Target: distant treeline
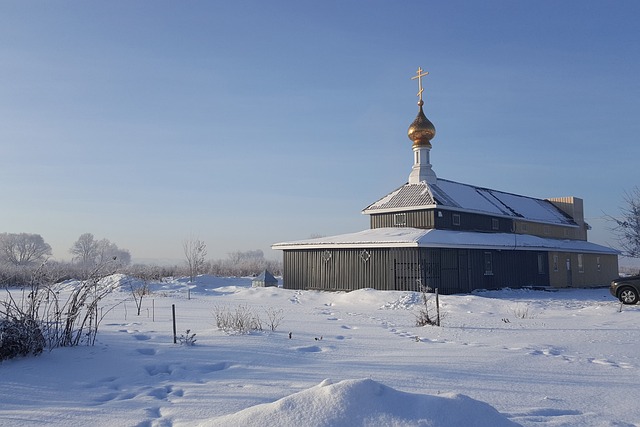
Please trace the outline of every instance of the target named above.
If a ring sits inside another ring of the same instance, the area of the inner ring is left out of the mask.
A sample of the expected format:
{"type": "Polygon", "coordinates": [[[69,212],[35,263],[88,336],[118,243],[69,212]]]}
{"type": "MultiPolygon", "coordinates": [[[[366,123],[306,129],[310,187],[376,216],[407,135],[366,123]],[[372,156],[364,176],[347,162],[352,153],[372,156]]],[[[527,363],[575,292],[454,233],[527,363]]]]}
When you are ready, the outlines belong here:
{"type": "MultiPolygon", "coordinates": [[[[0,265],[0,286],[22,286],[30,284],[37,277],[46,277],[48,282],[55,283],[72,279],[83,280],[90,272],[86,265],[75,262],[62,262],[51,260],[45,260],[38,264],[20,265],[4,264],[0,265]]],[[[226,259],[212,260],[205,262],[198,274],[207,274],[226,277],[242,277],[259,275],[265,269],[277,276],[282,274],[282,261],[266,260],[261,250],[254,250],[250,251],[229,253],[226,259]]],[[[126,265],[122,264],[118,267],[118,272],[132,276],[153,280],[159,280],[166,277],[184,277],[190,275],[186,264],[162,266],[143,264],[126,265]]]]}

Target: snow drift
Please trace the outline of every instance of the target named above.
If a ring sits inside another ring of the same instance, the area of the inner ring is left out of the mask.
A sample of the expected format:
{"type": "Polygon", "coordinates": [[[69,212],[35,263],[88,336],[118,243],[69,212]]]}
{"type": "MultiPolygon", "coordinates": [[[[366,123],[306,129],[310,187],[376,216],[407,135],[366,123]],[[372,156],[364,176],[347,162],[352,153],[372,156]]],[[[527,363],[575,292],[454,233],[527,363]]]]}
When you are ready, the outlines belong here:
{"type": "Polygon", "coordinates": [[[222,426],[239,425],[308,427],[396,426],[450,427],[456,426],[477,427],[510,427],[519,426],[502,415],[490,405],[460,394],[445,394],[436,396],[401,392],[369,379],[345,380],[334,384],[328,379],[314,387],[291,395],[271,403],[257,405],[238,412],[217,418],[203,425],[206,426],[222,426]]]}

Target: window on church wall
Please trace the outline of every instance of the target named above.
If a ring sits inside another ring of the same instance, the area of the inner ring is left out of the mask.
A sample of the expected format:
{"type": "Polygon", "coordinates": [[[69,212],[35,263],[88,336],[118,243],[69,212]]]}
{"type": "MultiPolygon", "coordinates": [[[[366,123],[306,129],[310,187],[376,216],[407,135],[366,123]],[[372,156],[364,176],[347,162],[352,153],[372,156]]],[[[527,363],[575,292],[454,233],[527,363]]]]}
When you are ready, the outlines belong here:
{"type": "Polygon", "coordinates": [[[550,233],[550,227],[546,225],[545,224],[543,231],[545,235],[549,235],[550,233]]]}
{"type": "Polygon", "coordinates": [[[558,272],[559,267],[558,266],[558,255],[553,255],[553,270],[554,272],[558,272]]]}
{"type": "Polygon", "coordinates": [[[578,270],[580,273],[584,273],[583,256],[583,254],[578,254],[578,270]]]}
{"type": "Polygon", "coordinates": [[[491,252],[484,252],[484,275],[493,275],[493,271],[492,254],[491,252]]]}
{"type": "Polygon", "coordinates": [[[543,253],[538,253],[537,256],[537,260],[538,274],[542,275],[545,274],[544,255],[543,253]]]}
{"type": "Polygon", "coordinates": [[[499,220],[495,218],[493,218],[492,221],[492,230],[499,230],[499,220]]]}
{"type": "Polygon", "coordinates": [[[598,272],[601,271],[601,263],[599,255],[596,259],[597,269],[598,272]]]}
{"type": "Polygon", "coordinates": [[[397,227],[406,226],[406,213],[400,213],[394,215],[394,226],[399,226],[397,227]]]}
{"type": "Polygon", "coordinates": [[[461,222],[460,214],[453,214],[452,217],[452,222],[454,226],[458,226],[462,223],[461,222]]]}

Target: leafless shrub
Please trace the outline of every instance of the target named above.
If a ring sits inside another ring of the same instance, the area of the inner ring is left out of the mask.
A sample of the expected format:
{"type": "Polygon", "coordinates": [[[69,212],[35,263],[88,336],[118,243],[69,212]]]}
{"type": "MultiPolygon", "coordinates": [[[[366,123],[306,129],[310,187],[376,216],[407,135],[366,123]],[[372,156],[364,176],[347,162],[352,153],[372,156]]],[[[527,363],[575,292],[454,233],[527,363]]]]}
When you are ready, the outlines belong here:
{"type": "Polygon", "coordinates": [[[135,265],[128,270],[128,274],[137,280],[128,279],[128,286],[137,309],[137,315],[140,315],[142,303],[144,297],[151,294],[149,287],[149,282],[153,280],[158,280],[162,277],[158,276],[158,271],[152,267],[141,265],[135,265]]]}
{"type": "Polygon", "coordinates": [[[178,338],[178,342],[182,345],[187,346],[192,346],[196,344],[197,339],[195,339],[196,334],[195,333],[191,334],[191,330],[187,329],[185,334],[180,334],[182,335],[178,338]]]}
{"type": "Polygon", "coordinates": [[[216,321],[216,325],[219,329],[228,333],[247,334],[253,331],[263,331],[262,321],[247,305],[239,305],[233,311],[229,308],[225,306],[216,306],[214,309],[214,317],[216,321]]]}
{"type": "Polygon", "coordinates": [[[25,318],[21,319],[12,318],[0,320],[0,361],[20,356],[35,355],[41,354],[46,344],[41,330],[37,323],[31,319],[25,318]]]}
{"type": "Polygon", "coordinates": [[[535,315],[531,310],[530,312],[530,308],[528,304],[517,304],[512,310],[514,316],[520,319],[531,319],[535,317],[535,315]]]}
{"type": "Polygon", "coordinates": [[[277,328],[283,319],[284,317],[284,313],[282,309],[275,309],[270,307],[270,308],[265,309],[266,314],[267,318],[267,324],[272,331],[276,331],[277,328]]]}
{"type": "Polygon", "coordinates": [[[436,316],[435,318],[431,317],[430,312],[430,307],[433,303],[431,302],[431,298],[433,294],[430,294],[431,288],[423,286],[420,286],[421,292],[421,296],[422,304],[419,309],[416,315],[416,326],[422,327],[427,325],[434,326],[440,326],[440,319],[439,310],[437,298],[435,304],[436,316]]]}
{"type": "MultiPolygon", "coordinates": [[[[39,354],[39,343],[44,342],[48,348],[94,344],[101,320],[113,307],[108,308],[100,307],[101,301],[113,290],[119,286],[119,282],[109,278],[115,271],[112,263],[105,263],[98,266],[91,271],[87,280],[79,282],[73,289],[65,290],[63,283],[54,283],[47,273],[46,262],[32,273],[29,285],[17,290],[5,287],[6,298],[0,302],[0,319],[3,323],[3,331],[13,331],[15,337],[21,337],[29,349],[26,354],[39,354]]],[[[15,355],[21,355],[20,351],[15,355]]]]}

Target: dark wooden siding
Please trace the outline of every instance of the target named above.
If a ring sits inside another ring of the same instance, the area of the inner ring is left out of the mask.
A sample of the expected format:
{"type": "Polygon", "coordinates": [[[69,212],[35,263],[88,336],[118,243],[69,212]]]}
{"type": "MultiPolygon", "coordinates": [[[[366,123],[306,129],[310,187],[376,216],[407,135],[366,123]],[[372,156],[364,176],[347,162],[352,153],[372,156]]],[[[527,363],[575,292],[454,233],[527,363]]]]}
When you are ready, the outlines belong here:
{"type": "Polygon", "coordinates": [[[472,289],[497,289],[509,287],[518,288],[525,286],[549,286],[549,275],[548,264],[546,252],[524,251],[494,251],[472,250],[470,253],[470,257],[472,276],[472,289]],[[485,253],[491,253],[492,263],[492,273],[485,273],[485,253]],[[543,259],[542,274],[540,274],[538,267],[538,253],[543,254],[543,259]]]}
{"type": "Polygon", "coordinates": [[[404,226],[409,227],[425,229],[429,229],[434,228],[434,210],[420,210],[418,211],[411,211],[390,213],[378,214],[371,214],[370,219],[371,229],[397,226],[394,219],[396,214],[406,214],[406,222],[404,226]]]}
{"type": "Polygon", "coordinates": [[[548,254],[531,251],[494,251],[460,249],[396,248],[334,249],[284,250],[283,287],[290,289],[354,290],[364,288],[384,290],[418,291],[423,285],[433,289],[438,288],[442,294],[465,293],[477,289],[493,289],[533,285],[542,286],[549,285],[548,254]],[[486,271],[487,256],[490,260],[491,272],[486,271]],[[543,263],[539,268],[539,259],[543,263]]]}
{"type": "Polygon", "coordinates": [[[401,226],[425,229],[433,229],[431,228],[451,230],[509,233],[513,231],[513,220],[508,218],[462,212],[450,211],[440,209],[434,209],[400,212],[396,212],[370,215],[370,224],[372,229],[379,228],[401,226]],[[395,219],[398,214],[405,214],[406,221],[404,225],[398,225],[395,219]],[[460,221],[459,225],[454,224],[453,216],[458,215],[460,221]],[[494,219],[496,222],[497,228],[494,228],[494,219]]]}
{"type": "Polygon", "coordinates": [[[506,218],[488,215],[476,214],[438,209],[435,218],[435,228],[440,229],[452,230],[471,231],[509,233],[513,231],[513,220],[506,218]],[[460,220],[459,225],[454,224],[454,215],[459,215],[460,220]],[[497,220],[497,228],[493,228],[493,219],[497,220]]]}
{"type": "Polygon", "coordinates": [[[292,289],[353,290],[363,288],[372,288],[384,290],[394,289],[389,283],[390,267],[389,250],[383,249],[360,249],[300,250],[284,250],[284,256],[283,287],[292,289]]]}

